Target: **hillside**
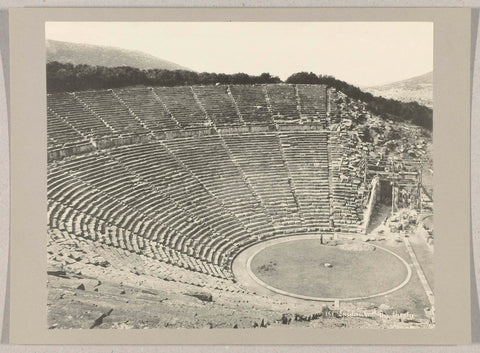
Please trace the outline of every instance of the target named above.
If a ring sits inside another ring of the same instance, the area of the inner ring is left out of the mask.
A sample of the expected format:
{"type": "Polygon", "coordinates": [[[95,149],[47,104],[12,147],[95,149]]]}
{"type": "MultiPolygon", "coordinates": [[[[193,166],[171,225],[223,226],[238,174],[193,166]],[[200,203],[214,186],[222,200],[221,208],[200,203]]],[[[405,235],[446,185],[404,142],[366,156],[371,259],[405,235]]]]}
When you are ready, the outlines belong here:
{"type": "Polygon", "coordinates": [[[363,88],[363,90],[371,93],[375,95],[398,100],[405,102],[410,102],[415,101],[428,107],[433,108],[433,72],[429,72],[429,73],[404,80],[383,85],[363,88]]]}
{"type": "Polygon", "coordinates": [[[124,66],[128,66],[140,69],[188,70],[188,69],[177,64],[151,55],[140,51],[127,50],[122,48],[67,42],[52,40],[46,40],[46,53],[47,63],[56,61],[63,63],[71,63],[75,65],[84,64],[95,66],[115,67],[124,66]]]}

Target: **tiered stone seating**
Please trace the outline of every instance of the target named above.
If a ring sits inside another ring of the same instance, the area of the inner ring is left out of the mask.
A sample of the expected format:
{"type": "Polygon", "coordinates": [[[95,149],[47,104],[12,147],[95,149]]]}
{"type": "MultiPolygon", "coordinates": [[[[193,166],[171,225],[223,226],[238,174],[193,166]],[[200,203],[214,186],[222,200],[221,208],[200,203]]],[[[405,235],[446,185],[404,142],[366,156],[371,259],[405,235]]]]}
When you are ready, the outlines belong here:
{"type": "Polygon", "coordinates": [[[271,114],[268,109],[265,97],[264,87],[261,85],[231,85],[229,87],[230,91],[243,120],[247,123],[259,123],[263,124],[268,123],[273,123],[271,116],[271,114]]]}
{"type": "Polygon", "coordinates": [[[324,125],[326,124],[327,102],[326,93],[326,86],[322,85],[313,85],[299,84],[296,85],[298,93],[300,104],[300,114],[302,118],[309,121],[313,121],[321,123],[324,125]]]}
{"type": "Polygon", "coordinates": [[[226,125],[239,125],[241,122],[234,105],[234,103],[231,97],[228,93],[228,86],[220,85],[222,86],[193,86],[192,88],[200,103],[203,107],[208,116],[217,126],[226,125]]]}
{"type": "Polygon", "coordinates": [[[146,241],[143,254],[133,253],[125,249],[107,246],[99,240],[95,241],[91,239],[79,236],[57,228],[47,230],[47,243],[49,262],[72,266],[72,268],[82,268],[86,265],[91,265],[104,267],[111,266],[127,271],[158,277],[169,281],[173,280],[177,282],[190,284],[201,287],[231,291],[246,292],[229,280],[230,274],[225,272],[218,266],[193,259],[183,259],[181,254],[175,254],[160,245],[146,241]],[[173,257],[177,260],[178,264],[182,263],[182,266],[172,264],[173,257]]]}
{"type": "Polygon", "coordinates": [[[130,109],[132,113],[145,123],[146,128],[153,131],[163,131],[178,130],[179,128],[178,124],[171,118],[162,102],[160,102],[153,92],[153,88],[133,88],[131,89],[122,89],[114,90],[114,92],[121,101],[130,109]]]}
{"type": "Polygon", "coordinates": [[[139,176],[121,164],[105,155],[96,155],[88,161],[84,160],[82,165],[65,163],[61,165],[63,169],[70,172],[73,176],[92,185],[98,190],[109,195],[120,201],[125,207],[144,215],[149,219],[158,222],[163,226],[171,229],[174,235],[165,237],[162,241],[164,245],[192,254],[197,250],[202,250],[203,242],[194,249],[192,244],[187,244],[186,240],[192,240],[206,238],[214,238],[213,232],[198,219],[185,211],[182,207],[163,194],[161,188],[154,189],[149,183],[139,180],[139,176]]]}
{"type": "Polygon", "coordinates": [[[75,97],[81,102],[87,105],[91,111],[115,131],[122,134],[136,134],[147,133],[148,131],[139,120],[135,119],[125,106],[124,107],[115,96],[112,90],[100,91],[88,91],[75,93],[75,97]]]}
{"type": "Polygon", "coordinates": [[[265,85],[272,113],[273,119],[276,121],[296,121],[300,119],[297,101],[296,90],[294,85],[265,85]]]}
{"type": "Polygon", "coordinates": [[[177,87],[162,87],[154,88],[154,92],[165,105],[168,112],[182,127],[197,127],[208,126],[209,122],[204,113],[201,109],[194,97],[191,87],[187,86],[179,86],[177,87]]]}
{"type": "Polygon", "coordinates": [[[90,240],[116,248],[122,249],[129,252],[147,256],[154,259],[193,271],[202,272],[215,277],[229,278],[231,275],[228,270],[223,270],[218,266],[193,257],[174,249],[165,246],[154,240],[144,238],[126,230],[112,225],[95,217],[76,210],[62,204],[50,201],[49,205],[50,223],[50,228],[60,230],[67,233],[73,239],[78,237],[90,240]]]}
{"type": "MultiPolygon", "coordinates": [[[[155,224],[151,218],[135,209],[130,207],[106,192],[99,190],[93,185],[73,176],[62,168],[57,167],[49,172],[48,183],[48,198],[58,204],[59,203],[72,210],[82,212],[89,217],[95,217],[95,219],[104,223],[108,223],[113,226],[134,232],[139,230],[142,225],[150,224],[150,227],[144,227],[142,236],[148,238],[165,238],[160,234],[166,234],[172,231],[159,224],[155,224]]],[[[55,225],[54,219],[50,219],[50,224],[55,225]]],[[[83,224],[88,226],[88,221],[83,224]]]]}
{"type": "MultiPolygon", "coordinates": [[[[202,261],[170,248],[164,246],[155,241],[149,240],[135,234],[110,225],[102,221],[97,220],[92,216],[86,216],[81,212],[74,210],[59,203],[49,202],[50,218],[56,219],[55,223],[51,223],[49,232],[58,245],[66,242],[70,245],[79,245],[86,242],[91,242],[97,252],[83,258],[84,252],[73,254],[64,248],[60,260],[58,254],[54,254],[57,260],[69,265],[80,262],[103,266],[105,261],[112,262],[119,259],[112,258],[112,252],[103,251],[105,245],[108,249],[115,248],[123,252],[114,252],[135,260],[130,254],[140,255],[144,266],[148,264],[149,268],[168,268],[165,264],[173,265],[169,267],[170,271],[162,273],[159,277],[165,277],[179,279],[192,272],[181,272],[185,270],[197,272],[196,278],[201,278],[201,274],[224,279],[231,278],[231,273],[220,268],[219,266],[202,261]],[[85,222],[90,222],[87,226],[85,222]],[[79,224],[84,225],[79,228],[79,224]]],[[[204,280],[209,278],[204,276],[204,280]]]]}
{"type": "Polygon", "coordinates": [[[339,102],[330,104],[329,132],[323,130],[326,123],[326,90],[324,86],[310,85],[221,85],[216,86],[137,88],[54,94],[48,96],[48,132],[49,168],[48,173],[49,227],[73,238],[86,239],[100,245],[147,257],[151,261],[172,265],[182,271],[192,271],[219,278],[229,278],[232,258],[245,246],[270,236],[321,231],[358,232],[361,228],[366,190],[362,174],[362,154],[352,141],[355,131],[348,131],[344,121],[348,120],[347,101],[334,91],[331,96],[339,102]]]}
{"type": "Polygon", "coordinates": [[[59,115],[67,121],[79,131],[85,135],[100,137],[112,135],[114,131],[101,120],[89,111],[78,101],[74,97],[72,93],[57,93],[47,95],[47,103],[49,110],[59,115]]]}
{"type": "Polygon", "coordinates": [[[292,192],[291,182],[280,151],[280,142],[275,134],[269,133],[253,134],[224,136],[224,139],[228,146],[233,159],[241,168],[253,189],[256,192],[267,211],[272,217],[275,223],[275,228],[284,232],[299,232],[302,228],[302,224],[296,200],[292,192]]]}
{"type": "MultiPolygon", "coordinates": [[[[248,187],[240,172],[237,169],[231,158],[223,146],[220,137],[214,135],[188,140],[177,139],[165,141],[166,145],[179,159],[198,179],[206,188],[211,193],[242,222],[250,233],[258,237],[263,237],[272,235],[273,231],[268,216],[264,214],[263,210],[259,201],[248,187]]],[[[243,238],[237,239],[237,243],[242,242],[254,241],[256,239],[243,238]]]]}
{"type": "Polygon", "coordinates": [[[150,275],[169,280],[174,280],[183,283],[194,284],[203,287],[208,287],[214,284],[218,285],[220,283],[233,288],[233,283],[224,279],[229,278],[229,274],[224,272],[219,266],[203,262],[162,246],[157,243],[153,243],[145,239],[145,245],[144,252],[140,254],[135,254],[127,250],[121,250],[113,253],[108,247],[100,245],[98,253],[107,261],[118,268],[130,268],[131,271],[139,272],[150,275]]]}
{"type": "Polygon", "coordinates": [[[364,187],[362,177],[363,169],[361,165],[362,161],[362,156],[354,149],[349,149],[344,147],[347,137],[340,134],[331,134],[329,137],[329,150],[330,168],[329,166],[331,202],[333,210],[334,222],[335,231],[348,232],[362,232],[361,225],[363,223],[364,199],[364,187]]]}
{"type": "Polygon", "coordinates": [[[55,113],[52,110],[48,109],[47,114],[47,135],[53,142],[61,144],[68,143],[74,143],[85,139],[79,132],[75,130],[69,125],[64,121],[55,113]]]}
{"type": "MultiPolygon", "coordinates": [[[[127,168],[174,201],[180,206],[213,230],[216,236],[195,239],[194,243],[205,243],[204,250],[214,257],[222,257],[222,255],[215,252],[222,246],[232,245],[236,238],[248,238],[248,233],[239,220],[231,213],[223,207],[222,203],[211,194],[200,181],[175,159],[161,143],[151,143],[143,145],[124,147],[110,151],[110,156],[119,161],[127,168]]],[[[192,244],[199,248],[203,244],[198,245],[192,244]]]]}
{"type": "Polygon", "coordinates": [[[47,136],[48,134],[47,144],[48,152],[47,157],[49,162],[55,159],[58,159],[70,155],[87,153],[93,151],[95,148],[91,141],[87,136],[83,136],[79,131],[75,129],[61,117],[50,109],[47,109],[47,136]]]}
{"type": "Polygon", "coordinates": [[[299,203],[301,213],[304,218],[304,223],[308,230],[331,230],[329,223],[330,214],[329,183],[328,146],[327,147],[328,137],[326,132],[305,132],[297,131],[295,132],[281,132],[280,137],[284,154],[290,173],[292,180],[292,184],[299,203]]]}

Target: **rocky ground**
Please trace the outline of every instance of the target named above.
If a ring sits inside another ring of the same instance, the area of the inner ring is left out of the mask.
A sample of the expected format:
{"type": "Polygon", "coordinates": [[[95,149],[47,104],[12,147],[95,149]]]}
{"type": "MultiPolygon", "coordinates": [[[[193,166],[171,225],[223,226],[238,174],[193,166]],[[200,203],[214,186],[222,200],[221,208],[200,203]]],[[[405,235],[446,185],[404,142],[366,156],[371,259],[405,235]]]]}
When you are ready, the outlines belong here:
{"type": "Polygon", "coordinates": [[[67,272],[65,276],[49,275],[48,280],[49,293],[48,298],[48,325],[50,329],[134,328],[239,328],[272,327],[285,325],[328,328],[342,327],[355,328],[390,328],[395,327],[404,328],[428,326],[428,320],[419,318],[402,310],[398,311],[387,304],[363,303],[342,305],[341,310],[330,310],[327,305],[317,307],[317,310],[290,310],[287,304],[265,305],[265,299],[252,296],[231,296],[219,291],[208,291],[206,296],[195,296],[187,293],[199,293],[196,288],[175,284],[173,286],[166,284],[132,286],[108,280],[108,276],[102,280],[85,275],[77,275],[67,272]]]}

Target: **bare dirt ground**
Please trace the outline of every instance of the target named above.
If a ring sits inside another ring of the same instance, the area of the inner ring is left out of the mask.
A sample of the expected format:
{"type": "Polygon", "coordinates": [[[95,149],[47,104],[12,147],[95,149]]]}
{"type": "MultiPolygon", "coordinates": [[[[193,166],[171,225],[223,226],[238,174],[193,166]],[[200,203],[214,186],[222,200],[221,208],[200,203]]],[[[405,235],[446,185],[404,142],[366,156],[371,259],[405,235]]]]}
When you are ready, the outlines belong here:
{"type": "Polygon", "coordinates": [[[330,242],[322,245],[319,239],[302,239],[296,235],[292,241],[273,244],[253,256],[250,268],[256,277],[274,287],[292,293],[309,296],[327,298],[342,298],[365,297],[390,290],[404,281],[407,275],[407,268],[401,261],[392,254],[379,248],[366,243],[346,240],[330,242]],[[264,269],[265,264],[274,264],[274,267],[264,269]]]}

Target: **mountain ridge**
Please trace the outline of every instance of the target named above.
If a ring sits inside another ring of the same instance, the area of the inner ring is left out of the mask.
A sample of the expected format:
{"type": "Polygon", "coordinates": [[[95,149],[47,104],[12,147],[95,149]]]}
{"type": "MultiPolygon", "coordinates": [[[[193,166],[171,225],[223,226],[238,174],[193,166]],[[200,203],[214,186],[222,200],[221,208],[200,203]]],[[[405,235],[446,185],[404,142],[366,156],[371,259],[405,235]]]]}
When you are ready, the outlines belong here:
{"type": "Polygon", "coordinates": [[[410,102],[414,101],[431,108],[433,107],[433,70],[424,74],[402,80],[381,85],[366,87],[361,88],[365,91],[375,95],[398,100],[405,102],[410,102]]]}
{"type": "Polygon", "coordinates": [[[46,41],[46,57],[47,63],[56,61],[63,63],[70,63],[75,65],[84,64],[94,66],[116,67],[121,66],[128,66],[140,69],[188,70],[192,70],[175,63],[152,55],[141,51],[125,49],[118,47],[60,41],[48,39],[46,41]]]}

